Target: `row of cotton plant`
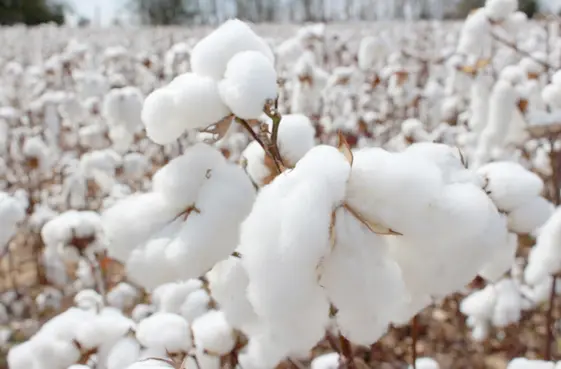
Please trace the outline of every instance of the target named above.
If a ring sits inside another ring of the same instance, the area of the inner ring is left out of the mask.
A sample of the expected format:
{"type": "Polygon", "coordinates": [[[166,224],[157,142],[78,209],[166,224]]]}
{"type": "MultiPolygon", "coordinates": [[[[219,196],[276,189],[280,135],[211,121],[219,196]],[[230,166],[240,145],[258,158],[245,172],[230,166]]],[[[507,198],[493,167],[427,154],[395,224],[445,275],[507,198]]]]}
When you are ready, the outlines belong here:
{"type": "MultiPolygon", "coordinates": [[[[8,364],[15,368],[106,368],[175,367],[181,360],[187,368],[217,368],[225,365],[262,369],[284,362],[320,369],[364,364],[347,349],[376,344],[391,327],[406,325],[419,313],[464,289],[478,275],[490,283],[464,300],[461,307],[477,340],[483,340],[492,330],[513,324],[551,298],[550,288],[559,271],[555,259],[555,215],[548,221],[555,204],[557,111],[558,57],[561,47],[554,23],[547,26],[525,19],[513,0],[490,0],[461,24],[412,24],[356,29],[359,36],[321,24],[301,27],[292,37],[261,38],[245,23],[232,19],[206,37],[177,30],[176,38],[161,29],[136,37],[122,29],[130,42],[99,34],[68,36],[46,54],[14,58],[15,44],[0,52],[0,133],[0,170],[3,261],[31,248],[41,286],[32,292],[15,278],[0,302],[1,349],[11,346],[21,332],[32,339],[11,349],[8,364]],[[314,357],[312,349],[334,335],[346,344],[335,353],[314,357]],[[538,237],[528,261],[515,258],[519,239],[529,233],[538,237]],[[57,315],[43,326],[11,324],[11,320],[41,321],[57,315]]],[[[438,368],[436,361],[424,357],[415,363],[417,368],[438,368]]]]}

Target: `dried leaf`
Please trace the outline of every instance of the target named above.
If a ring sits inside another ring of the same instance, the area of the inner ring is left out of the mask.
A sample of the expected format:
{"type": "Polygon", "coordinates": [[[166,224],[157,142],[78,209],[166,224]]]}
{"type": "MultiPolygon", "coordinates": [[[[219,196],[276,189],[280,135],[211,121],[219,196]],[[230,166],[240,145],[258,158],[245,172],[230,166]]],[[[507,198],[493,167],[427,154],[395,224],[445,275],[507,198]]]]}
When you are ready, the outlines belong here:
{"type": "Polygon", "coordinates": [[[397,80],[398,85],[400,86],[407,82],[409,78],[409,74],[407,71],[403,70],[396,72],[397,80]]]}
{"type": "Polygon", "coordinates": [[[233,121],[233,115],[228,115],[216,123],[204,129],[199,132],[208,133],[214,136],[213,137],[205,140],[205,143],[212,144],[220,140],[225,136],[229,129],[233,121]]]}
{"type": "Polygon", "coordinates": [[[482,69],[489,65],[491,61],[490,59],[481,59],[477,60],[475,67],[477,69],[482,69]]]}
{"type": "Polygon", "coordinates": [[[366,219],[359,213],[347,204],[344,204],[343,207],[372,232],[381,235],[402,235],[402,234],[391,229],[385,226],[371,222],[366,219]]]}
{"type": "Polygon", "coordinates": [[[518,107],[523,114],[527,111],[528,105],[529,103],[527,99],[519,99],[518,103],[517,104],[518,107]]]}
{"type": "Polygon", "coordinates": [[[474,75],[477,73],[477,69],[473,66],[468,65],[464,65],[464,66],[459,67],[459,70],[467,74],[474,75]]]}
{"type": "Polygon", "coordinates": [[[352,166],[354,158],[352,153],[351,148],[341,130],[338,133],[338,145],[337,147],[340,152],[344,155],[346,159],[349,163],[352,166]]]}
{"type": "Polygon", "coordinates": [[[539,73],[534,73],[531,72],[527,73],[527,76],[529,80],[537,80],[539,77],[539,73]]]}

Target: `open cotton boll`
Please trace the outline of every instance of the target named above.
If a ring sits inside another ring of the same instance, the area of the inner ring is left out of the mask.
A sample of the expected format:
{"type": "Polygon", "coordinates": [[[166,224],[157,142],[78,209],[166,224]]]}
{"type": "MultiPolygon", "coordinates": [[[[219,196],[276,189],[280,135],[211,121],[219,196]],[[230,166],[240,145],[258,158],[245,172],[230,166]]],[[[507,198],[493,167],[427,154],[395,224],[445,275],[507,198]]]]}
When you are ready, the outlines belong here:
{"type": "Polygon", "coordinates": [[[141,119],[146,128],[147,134],[150,139],[156,143],[162,145],[170,143],[176,140],[186,130],[186,126],[182,120],[185,117],[179,117],[176,113],[175,92],[164,88],[160,88],[148,95],[144,102],[141,114],[141,119]]]}
{"type": "Polygon", "coordinates": [[[258,318],[254,311],[252,306],[247,298],[246,291],[249,281],[247,273],[244,269],[242,259],[231,257],[216,264],[213,268],[207,275],[212,296],[224,313],[228,322],[235,328],[239,329],[245,332],[251,331],[253,325],[256,324],[258,318]]]}
{"type": "Polygon", "coordinates": [[[136,362],[125,368],[127,369],[173,369],[174,365],[171,364],[164,361],[152,358],[145,360],[136,362]]]}
{"type": "Polygon", "coordinates": [[[274,62],[274,56],[272,51],[265,41],[255,34],[251,28],[245,23],[237,19],[233,19],[227,21],[204,38],[197,43],[191,52],[190,64],[193,72],[202,76],[207,76],[217,80],[221,79],[226,71],[228,62],[237,54],[244,51],[255,51],[260,53],[264,56],[272,63],[274,62]]]}
{"type": "Polygon", "coordinates": [[[188,321],[191,322],[193,321],[207,312],[211,303],[211,298],[208,294],[204,289],[199,289],[189,294],[179,309],[179,313],[188,321]]]}
{"type": "Polygon", "coordinates": [[[171,81],[167,88],[173,90],[175,95],[174,98],[176,108],[175,112],[184,123],[187,129],[196,129],[205,128],[217,122],[230,114],[229,110],[223,103],[220,96],[217,82],[209,77],[205,77],[192,73],[187,73],[177,77],[171,81]]]}
{"type": "Polygon", "coordinates": [[[154,233],[162,228],[177,216],[176,211],[170,207],[163,195],[159,193],[154,192],[142,194],[135,194],[117,202],[114,206],[108,209],[102,213],[103,232],[108,244],[107,250],[109,256],[121,262],[126,262],[131,252],[137,247],[147,240],[154,233]]]}
{"type": "Polygon", "coordinates": [[[535,197],[516,208],[516,209],[508,214],[508,225],[509,229],[517,233],[530,233],[543,225],[554,211],[554,205],[542,197],[535,197]]]}
{"type": "Polygon", "coordinates": [[[486,181],[485,190],[499,209],[503,211],[509,212],[514,210],[533,198],[540,195],[543,190],[544,184],[540,177],[534,173],[527,170],[519,164],[514,162],[501,162],[488,163],[478,169],[478,173],[484,177],[486,181]]]}
{"type": "Polygon", "coordinates": [[[272,101],[276,99],[278,94],[277,89],[277,75],[273,63],[262,54],[256,51],[245,51],[237,54],[228,62],[224,78],[219,85],[220,95],[233,114],[242,119],[257,119],[262,115],[265,105],[268,101],[272,101]]]}
{"type": "Polygon", "coordinates": [[[487,285],[484,289],[471,293],[470,295],[463,299],[460,305],[460,311],[465,315],[473,319],[485,321],[490,319],[492,317],[497,299],[497,293],[493,285],[487,285]]]}
{"type": "Polygon", "coordinates": [[[508,364],[506,369],[555,369],[556,367],[554,362],[550,362],[539,360],[533,360],[525,358],[513,358],[508,364]]]}
{"type": "Polygon", "coordinates": [[[488,245],[493,246],[488,255],[487,261],[479,272],[479,276],[491,282],[495,282],[501,278],[506,272],[510,270],[515,260],[517,248],[518,248],[518,235],[511,233],[507,233],[506,220],[503,216],[500,221],[498,221],[492,226],[495,231],[489,231],[490,236],[485,241],[488,245]]]}
{"type": "MultiPolygon", "coordinates": [[[[300,114],[287,114],[282,116],[281,122],[279,126],[277,142],[278,147],[285,166],[292,167],[315,145],[315,137],[316,131],[308,117],[300,114]]],[[[268,120],[270,130],[272,130],[272,121],[268,120]]]]}
{"type": "Polygon", "coordinates": [[[208,181],[207,175],[211,174],[227,162],[221,153],[213,147],[202,143],[198,143],[186,149],[182,155],[175,158],[169,162],[155,173],[153,177],[152,190],[157,193],[161,193],[164,198],[174,207],[182,211],[195,203],[201,189],[208,181]],[[189,172],[189,176],[184,174],[189,172]]]}
{"type": "Polygon", "coordinates": [[[138,359],[140,355],[140,350],[141,350],[139,342],[135,338],[129,337],[125,337],[120,340],[111,348],[107,357],[107,369],[120,369],[125,368],[135,363],[138,359]]]}
{"type": "Polygon", "coordinates": [[[543,88],[541,92],[541,96],[544,101],[549,107],[553,109],[557,109],[561,108],[561,82],[559,85],[555,84],[551,84],[547,85],[543,88]]]}
{"type": "Polygon", "coordinates": [[[487,0],[485,3],[485,12],[489,18],[495,21],[500,21],[506,18],[513,13],[518,9],[518,0],[487,0]]]}
{"type": "Polygon", "coordinates": [[[234,349],[236,342],[236,336],[231,326],[229,325],[223,312],[215,310],[211,310],[193,321],[191,327],[193,334],[195,347],[200,350],[204,350],[208,354],[216,356],[223,356],[228,354],[234,349]]]}
{"type": "Polygon", "coordinates": [[[561,251],[558,246],[558,241],[561,236],[561,210],[558,208],[551,216],[539,231],[536,244],[532,249],[530,253],[527,265],[524,272],[524,278],[527,283],[531,285],[536,285],[546,278],[559,272],[561,268],[561,251]]]}
{"type": "Polygon", "coordinates": [[[243,223],[240,251],[243,255],[243,263],[249,277],[248,296],[257,313],[264,321],[267,331],[274,332],[275,343],[280,351],[291,352],[311,349],[323,336],[329,321],[329,303],[322,288],[318,285],[317,266],[330,249],[329,232],[333,207],[343,200],[350,166],[343,155],[335,148],[321,145],[312,149],[299,161],[294,170],[280,175],[260,192],[250,215],[243,223]],[[312,222],[302,222],[311,212],[315,213],[312,222]]]}
{"type": "Polygon", "coordinates": [[[125,336],[130,330],[133,327],[134,323],[123,315],[109,312],[104,309],[103,312],[94,318],[80,325],[76,329],[76,339],[80,344],[81,347],[87,350],[99,347],[104,344],[117,342],[120,338],[125,336]]]}
{"type": "Polygon", "coordinates": [[[18,224],[24,220],[26,213],[24,206],[15,198],[4,192],[0,192],[0,221],[2,225],[0,229],[0,250],[1,252],[17,231],[18,224]]]}
{"type": "Polygon", "coordinates": [[[438,167],[429,161],[419,157],[402,153],[391,153],[379,148],[360,149],[354,153],[353,165],[346,196],[346,202],[356,211],[366,218],[370,222],[391,228],[395,231],[403,233],[414,231],[426,227],[417,220],[422,217],[426,207],[442,192],[442,175],[438,167]],[[415,186],[410,185],[415,182],[415,186]]]}
{"type": "Polygon", "coordinates": [[[266,180],[270,178],[271,174],[271,170],[265,163],[265,152],[257,141],[251,141],[241,154],[242,161],[245,162],[245,168],[247,172],[253,181],[259,186],[264,185],[266,180]]]}
{"type": "Polygon", "coordinates": [[[520,320],[522,307],[522,301],[520,292],[514,281],[511,279],[504,279],[495,284],[496,296],[496,302],[492,318],[493,325],[500,328],[508,326],[510,324],[516,323],[520,320]]]}
{"type": "MultiPolygon", "coordinates": [[[[432,358],[426,357],[422,357],[424,358],[420,358],[416,359],[415,363],[415,367],[418,369],[440,369],[440,366],[437,361],[432,358]]],[[[409,369],[413,368],[409,365],[409,369]]]]}
{"type": "Polygon", "coordinates": [[[319,267],[321,274],[320,283],[325,289],[330,301],[337,307],[338,311],[335,317],[340,332],[347,338],[354,343],[368,346],[377,341],[387,330],[392,317],[404,309],[408,297],[408,293],[403,282],[399,266],[391,259],[384,239],[380,236],[376,235],[346,210],[340,207],[335,214],[335,225],[334,232],[335,244],[332,250],[319,267]]]}
{"type": "Polygon", "coordinates": [[[172,353],[188,352],[192,344],[189,326],[186,320],[179,315],[165,312],[157,312],[139,323],[136,332],[136,337],[140,343],[145,347],[156,349],[162,349],[172,353]]]}
{"type": "Polygon", "coordinates": [[[223,159],[223,165],[213,170],[208,170],[204,176],[206,181],[200,190],[194,205],[198,210],[190,214],[185,221],[183,226],[166,250],[166,258],[170,265],[174,267],[178,274],[184,279],[195,278],[207,272],[218,262],[227,258],[235,249],[238,243],[239,233],[239,226],[251,210],[255,197],[255,190],[250,180],[241,167],[227,162],[223,159]],[[220,227],[220,232],[215,231],[216,226],[220,227]]]}
{"type": "Polygon", "coordinates": [[[67,368],[78,361],[80,357],[80,352],[74,344],[68,341],[56,340],[46,337],[36,337],[31,340],[32,346],[33,359],[37,363],[48,363],[47,367],[55,369],[60,369],[67,368]]]}
{"type": "Polygon", "coordinates": [[[339,354],[335,352],[331,352],[333,353],[324,354],[317,357],[312,360],[311,365],[311,369],[338,369],[340,366],[340,361],[341,359],[339,354]]]}
{"type": "Polygon", "coordinates": [[[8,367],[12,369],[27,369],[34,368],[34,355],[31,341],[27,341],[15,345],[8,351],[7,358],[8,367]]]}
{"type": "Polygon", "coordinates": [[[181,306],[189,295],[201,289],[202,285],[201,281],[197,279],[190,279],[190,280],[174,283],[170,283],[159,286],[152,293],[151,298],[153,303],[157,306],[160,311],[176,313],[180,313],[181,306]]]}
{"type": "Polygon", "coordinates": [[[123,310],[130,308],[134,306],[136,300],[140,297],[140,293],[136,288],[129,284],[125,282],[121,282],[112,289],[107,294],[107,301],[109,305],[123,310]]]}
{"type": "Polygon", "coordinates": [[[154,306],[153,305],[143,304],[139,304],[134,307],[134,308],[131,313],[131,317],[134,322],[138,323],[153,314],[156,310],[154,306]]]}

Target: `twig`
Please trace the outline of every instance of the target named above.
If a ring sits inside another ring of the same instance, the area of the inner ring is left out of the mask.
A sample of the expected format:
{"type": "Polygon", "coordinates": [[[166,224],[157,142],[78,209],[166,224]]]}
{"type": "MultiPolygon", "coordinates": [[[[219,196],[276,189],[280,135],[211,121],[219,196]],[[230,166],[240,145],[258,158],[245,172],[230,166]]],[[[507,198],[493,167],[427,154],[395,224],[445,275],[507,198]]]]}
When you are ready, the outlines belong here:
{"type": "Polygon", "coordinates": [[[531,53],[521,49],[514,43],[510,41],[506,40],[495,33],[491,31],[491,37],[496,40],[500,43],[512,49],[518,53],[526,57],[530,58],[540,64],[548,70],[553,69],[553,66],[551,65],[547,62],[535,57],[531,53]]]}
{"type": "Polygon", "coordinates": [[[546,344],[544,350],[544,360],[551,361],[552,351],[551,353],[552,344],[554,339],[553,328],[553,310],[555,306],[556,285],[557,277],[558,276],[554,275],[552,280],[550,292],[549,297],[549,303],[548,310],[546,316],[546,323],[547,331],[546,344]]]}
{"type": "Polygon", "coordinates": [[[341,348],[341,356],[342,362],[346,364],[343,366],[347,369],[357,369],[354,360],[352,347],[350,341],[341,334],[339,334],[339,340],[341,348]]]}
{"type": "Polygon", "coordinates": [[[412,369],[416,369],[417,354],[417,350],[418,330],[418,317],[419,316],[415,315],[412,320],[411,334],[412,340],[412,369]]]}

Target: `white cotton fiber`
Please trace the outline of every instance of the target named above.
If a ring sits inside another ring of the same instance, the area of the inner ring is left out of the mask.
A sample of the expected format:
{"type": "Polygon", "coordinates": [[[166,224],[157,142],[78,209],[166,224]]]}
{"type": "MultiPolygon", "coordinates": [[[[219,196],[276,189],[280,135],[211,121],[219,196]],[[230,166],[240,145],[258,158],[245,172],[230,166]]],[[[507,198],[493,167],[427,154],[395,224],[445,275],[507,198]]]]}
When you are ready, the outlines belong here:
{"type": "Polygon", "coordinates": [[[485,165],[478,169],[478,173],[484,177],[486,182],[485,190],[499,209],[508,212],[514,210],[529,200],[540,195],[544,186],[543,182],[539,176],[527,170],[519,164],[514,162],[494,162],[485,165]]]}
{"type": "Polygon", "coordinates": [[[245,51],[237,54],[228,62],[226,71],[224,77],[219,86],[220,94],[224,102],[237,117],[244,119],[257,119],[262,115],[266,102],[275,100],[277,96],[277,75],[274,66],[270,60],[266,58],[263,54],[256,51],[245,51]]]}
{"type": "Polygon", "coordinates": [[[166,350],[173,353],[187,352],[191,346],[191,339],[189,326],[186,320],[179,315],[162,312],[158,312],[140,322],[137,328],[136,337],[142,346],[150,348],[166,350]]]}
{"type": "Polygon", "coordinates": [[[193,334],[195,347],[212,355],[218,356],[222,356],[226,355],[232,351],[236,343],[236,337],[232,328],[228,323],[223,312],[215,310],[210,310],[205,314],[194,320],[191,327],[193,334]]]}
{"type": "Polygon", "coordinates": [[[254,33],[248,25],[238,19],[234,19],[226,22],[196,44],[191,53],[190,63],[193,72],[202,76],[208,76],[217,80],[223,77],[226,70],[226,66],[232,57],[238,53],[250,50],[260,52],[272,63],[274,62],[274,56],[269,46],[259,36],[254,33]]]}

